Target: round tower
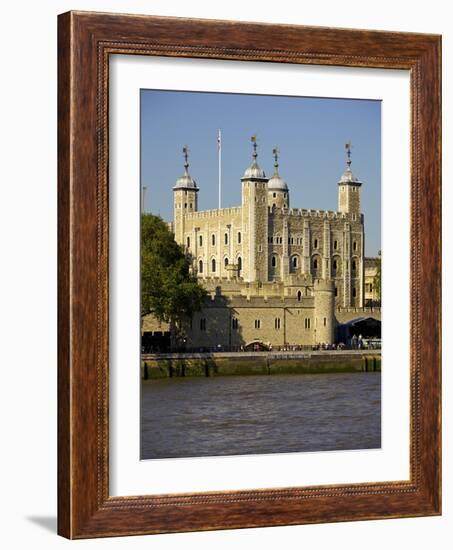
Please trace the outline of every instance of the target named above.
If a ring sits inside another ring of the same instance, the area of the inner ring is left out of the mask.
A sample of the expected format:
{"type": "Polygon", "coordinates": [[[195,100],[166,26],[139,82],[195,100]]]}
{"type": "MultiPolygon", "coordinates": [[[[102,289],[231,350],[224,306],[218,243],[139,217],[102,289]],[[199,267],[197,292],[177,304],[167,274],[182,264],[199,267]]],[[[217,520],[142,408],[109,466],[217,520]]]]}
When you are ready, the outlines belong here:
{"type": "Polygon", "coordinates": [[[278,168],[279,166],[278,160],[279,156],[279,151],[277,147],[273,148],[274,164],[274,173],[268,181],[268,207],[280,209],[283,208],[289,208],[289,193],[287,184],[283,178],[279,174],[278,168]]]}
{"type": "Polygon", "coordinates": [[[178,244],[184,244],[184,236],[185,216],[190,212],[198,211],[198,188],[196,182],[190,175],[188,169],[189,165],[188,160],[188,156],[189,150],[187,145],[183,146],[184,164],[184,174],[176,180],[176,184],[173,188],[174,194],[174,229],[175,239],[178,244]]]}
{"type": "Polygon", "coordinates": [[[314,344],[333,344],[335,341],[335,327],[334,304],[335,300],[334,293],[334,286],[333,281],[320,279],[314,281],[314,316],[315,320],[314,333],[314,344]]]}

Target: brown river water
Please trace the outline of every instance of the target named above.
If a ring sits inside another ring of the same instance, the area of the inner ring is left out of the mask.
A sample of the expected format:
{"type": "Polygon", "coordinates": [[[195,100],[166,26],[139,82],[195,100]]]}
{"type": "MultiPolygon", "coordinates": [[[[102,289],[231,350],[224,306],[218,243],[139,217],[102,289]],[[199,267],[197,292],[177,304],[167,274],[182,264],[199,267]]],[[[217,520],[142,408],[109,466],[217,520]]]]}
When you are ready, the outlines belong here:
{"type": "Polygon", "coordinates": [[[337,374],[250,376],[230,376],[206,378],[176,378],[142,381],[141,414],[141,458],[145,459],[296,452],[304,452],[381,448],[381,373],[344,373],[337,374]]]}

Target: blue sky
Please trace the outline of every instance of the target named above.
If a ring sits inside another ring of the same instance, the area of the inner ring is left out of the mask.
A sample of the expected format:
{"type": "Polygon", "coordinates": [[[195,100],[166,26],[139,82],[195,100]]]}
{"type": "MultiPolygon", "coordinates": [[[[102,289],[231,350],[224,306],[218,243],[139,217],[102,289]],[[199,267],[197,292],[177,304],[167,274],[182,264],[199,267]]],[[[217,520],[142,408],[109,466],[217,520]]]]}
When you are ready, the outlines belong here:
{"type": "Polygon", "coordinates": [[[289,185],[291,207],[337,210],[338,181],[346,166],[344,144],[348,141],[352,142],[352,171],[362,182],[362,209],[365,215],[366,255],[376,255],[381,245],[381,105],[380,101],[193,92],[141,90],[141,184],[147,186],[145,210],[157,214],[169,221],[173,218],[173,184],[183,172],[182,148],[186,143],[190,148],[189,171],[199,186],[199,210],[218,208],[218,179],[217,130],[222,129],[222,207],[241,205],[241,177],[251,161],[250,137],[256,133],[258,144],[258,162],[269,177],[273,172],[272,148],[276,146],[280,149],[279,172],[289,185]]]}

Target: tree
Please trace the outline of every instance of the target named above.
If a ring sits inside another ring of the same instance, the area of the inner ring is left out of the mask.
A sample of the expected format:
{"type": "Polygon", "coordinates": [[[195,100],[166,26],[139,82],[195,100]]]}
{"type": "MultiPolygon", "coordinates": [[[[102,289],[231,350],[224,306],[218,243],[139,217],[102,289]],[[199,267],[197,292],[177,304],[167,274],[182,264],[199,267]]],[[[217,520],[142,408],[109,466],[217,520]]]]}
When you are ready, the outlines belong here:
{"type": "Polygon", "coordinates": [[[379,249],[378,256],[376,263],[376,273],[373,280],[373,284],[376,292],[376,296],[377,296],[379,303],[381,300],[381,252],[379,249]]]}
{"type": "Polygon", "coordinates": [[[190,271],[191,262],[189,257],[185,254],[181,246],[177,244],[168,226],[160,217],[150,214],[142,214],[141,223],[141,312],[142,316],[152,313],[159,321],[170,323],[172,337],[176,338],[176,333],[181,327],[183,320],[192,318],[194,312],[200,310],[207,293],[204,288],[199,285],[196,278],[190,271]]]}

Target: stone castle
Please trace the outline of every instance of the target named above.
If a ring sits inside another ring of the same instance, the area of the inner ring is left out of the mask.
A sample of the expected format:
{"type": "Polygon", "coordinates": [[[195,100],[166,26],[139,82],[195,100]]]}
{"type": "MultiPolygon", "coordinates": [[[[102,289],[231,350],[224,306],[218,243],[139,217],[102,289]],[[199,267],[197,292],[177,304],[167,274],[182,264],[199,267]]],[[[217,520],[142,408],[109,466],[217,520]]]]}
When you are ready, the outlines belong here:
{"type": "MultiPolygon", "coordinates": [[[[188,349],[211,348],[238,348],[257,341],[275,347],[333,344],[336,339],[337,312],[341,309],[359,311],[364,305],[364,221],[360,199],[362,182],[353,175],[351,168],[351,145],[346,144],[346,167],[338,182],[338,211],[326,211],[290,207],[290,192],[287,184],[279,172],[278,150],[274,149],[274,174],[268,178],[257,162],[257,143],[253,136],[253,160],[242,176],[242,197],[241,206],[198,211],[198,185],[189,173],[188,150],[184,148],[185,170],[174,186],[174,220],[170,225],[177,241],[191,258],[193,271],[210,294],[210,299],[185,328],[185,345],[188,349]]],[[[169,327],[161,327],[150,314],[144,319],[143,330],[149,334],[166,331],[169,327]]]]}

